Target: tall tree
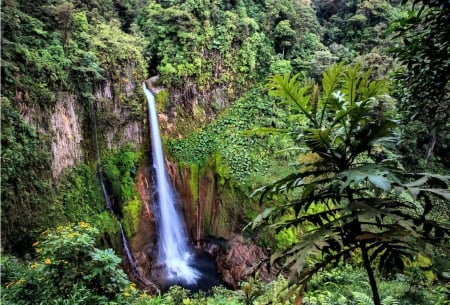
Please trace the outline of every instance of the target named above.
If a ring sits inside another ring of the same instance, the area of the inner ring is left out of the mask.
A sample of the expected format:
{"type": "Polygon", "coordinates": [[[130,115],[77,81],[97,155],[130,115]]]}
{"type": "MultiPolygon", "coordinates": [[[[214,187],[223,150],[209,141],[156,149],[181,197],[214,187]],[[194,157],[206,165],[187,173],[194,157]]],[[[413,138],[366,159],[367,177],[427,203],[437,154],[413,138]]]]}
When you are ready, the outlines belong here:
{"type": "Polygon", "coordinates": [[[353,67],[340,64],[331,67],[324,73],[320,93],[318,85],[304,85],[297,75],[272,76],[268,85],[271,95],[280,99],[292,113],[291,119],[300,121],[298,130],[280,130],[293,136],[299,146],[306,145],[308,153],[301,158],[304,162],[296,165],[299,171],[258,190],[262,193],[262,199],[269,200],[272,195],[288,194],[292,199],[270,208],[258,216],[252,224],[253,228],[267,221],[277,230],[293,228],[303,232],[299,242],[282,251],[274,253],[271,258],[271,262],[290,269],[290,284],[301,289],[296,303],[301,304],[301,295],[309,279],[323,267],[359,253],[362,257],[372,290],[374,303],[380,305],[380,298],[372,265],[377,260],[381,269],[403,269],[405,259],[412,257],[421,241],[440,246],[448,245],[450,230],[448,218],[440,221],[430,216],[433,209],[433,196],[446,200],[450,199],[448,188],[450,177],[426,174],[413,174],[405,172],[399,163],[388,157],[386,148],[396,141],[395,135],[396,123],[385,109],[384,101],[389,98],[386,80],[371,80],[370,73],[363,73],[358,66],[353,67]]]}
{"type": "MultiPolygon", "coordinates": [[[[408,125],[412,122],[421,122],[422,131],[407,144],[416,146],[412,153],[419,151],[426,164],[434,156],[440,158],[440,162],[450,168],[450,161],[448,157],[450,137],[450,46],[448,38],[450,34],[450,2],[446,0],[440,0],[436,1],[428,0],[421,1],[415,0],[411,10],[407,16],[393,23],[392,30],[402,37],[404,43],[393,49],[395,56],[404,68],[396,72],[396,78],[399,84],[400,109],[406,113],[408,121],[404,123],[408,125]]],[[[402,3],[406,4],[406,0],[402,3]]]]}

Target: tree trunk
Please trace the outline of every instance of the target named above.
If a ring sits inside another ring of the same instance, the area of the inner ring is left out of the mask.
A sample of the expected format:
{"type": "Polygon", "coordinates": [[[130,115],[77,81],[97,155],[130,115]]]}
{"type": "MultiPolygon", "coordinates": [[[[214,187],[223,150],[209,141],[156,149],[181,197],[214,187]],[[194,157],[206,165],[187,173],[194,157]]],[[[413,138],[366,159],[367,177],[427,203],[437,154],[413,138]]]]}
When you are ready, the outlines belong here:
{"type": "Polygon", "coordinates": [[[367,250],[366,245],[363,241],[362,243],[361,241],[360,246],[362,253],[363,261],[365,269],[366,269],[369,280],[370,285],[372,290],[374,305],[381,305],[381,303],[378,290],[377,285],[371,265],[367,250]]]}

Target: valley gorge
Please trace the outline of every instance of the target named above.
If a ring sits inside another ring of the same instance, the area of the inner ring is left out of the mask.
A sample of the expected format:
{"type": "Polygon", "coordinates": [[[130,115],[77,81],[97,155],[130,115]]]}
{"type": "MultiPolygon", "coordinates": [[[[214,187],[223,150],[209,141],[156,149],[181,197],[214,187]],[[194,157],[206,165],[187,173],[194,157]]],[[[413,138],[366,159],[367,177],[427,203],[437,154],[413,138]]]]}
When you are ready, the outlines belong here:
{"type": "Polygon", "coordinates": [[[241,0],[237,1],[141,0],[6,0],[2,1],[1,130],[1,303],[6,305],[43,304],[51,300],[56,304],[178,305],[361,304],[445,305],[448,292],[449,198],[450,173],[448,160],[449,56],[443,37],[448,37],[448,4],[444,1],[397,1],[241,0]]]}

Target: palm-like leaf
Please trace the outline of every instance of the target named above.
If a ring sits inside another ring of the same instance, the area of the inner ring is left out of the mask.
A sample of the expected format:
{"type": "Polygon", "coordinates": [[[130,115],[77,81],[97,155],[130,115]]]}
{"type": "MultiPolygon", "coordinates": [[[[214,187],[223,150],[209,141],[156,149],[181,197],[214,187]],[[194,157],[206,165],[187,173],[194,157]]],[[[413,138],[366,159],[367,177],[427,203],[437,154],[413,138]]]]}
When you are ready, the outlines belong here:
{"type": "Polygon", "coordinates": [[[269,94],[275,97],[279,97],[294,110],[302,114],[307,117],[310,121],[315,122],[315,118],[311,115],[310,95],[307,94],[311,86],[306,86],[302,87],[300,82],[297,80],[300,74],[295,75],[291,78],[289,73],[282,76],[278,75],[272,76],[269,80],[267,87],[270,89],[269,94]]]}

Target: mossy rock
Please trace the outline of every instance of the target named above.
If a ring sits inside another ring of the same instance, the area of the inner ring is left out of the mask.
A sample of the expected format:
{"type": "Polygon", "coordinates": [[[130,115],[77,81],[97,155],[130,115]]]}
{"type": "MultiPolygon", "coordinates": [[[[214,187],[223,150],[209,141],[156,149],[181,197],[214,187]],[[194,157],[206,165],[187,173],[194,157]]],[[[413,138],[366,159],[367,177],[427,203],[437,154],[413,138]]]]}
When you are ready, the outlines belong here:
{"type": "Polygon", "coordinates": [[[158,113],[162,113],[166,110],[170,103],[169,95],[169,91],[167,89],[159,91],[156,95],[156,103],[157,111],[158,113]]]}
{"type": "Polygon", "coordinates": [[[102,246],[111,247],[117,251],[121,252],[122,246],[121,239],[119,222],[112,214],[107,211],[104,211],[96,216],[94,221],[94,225],[101,233],[99,241],[102,246]]]}
{"type": "Polygon", "coordinates": [[[136,198],[132,200],[123,205],[122,209],[123,217],[123,224],[127,237],[130,238],[134,236],[137,232],[141,213],[141,203],[139,199],[136,198]]]}

